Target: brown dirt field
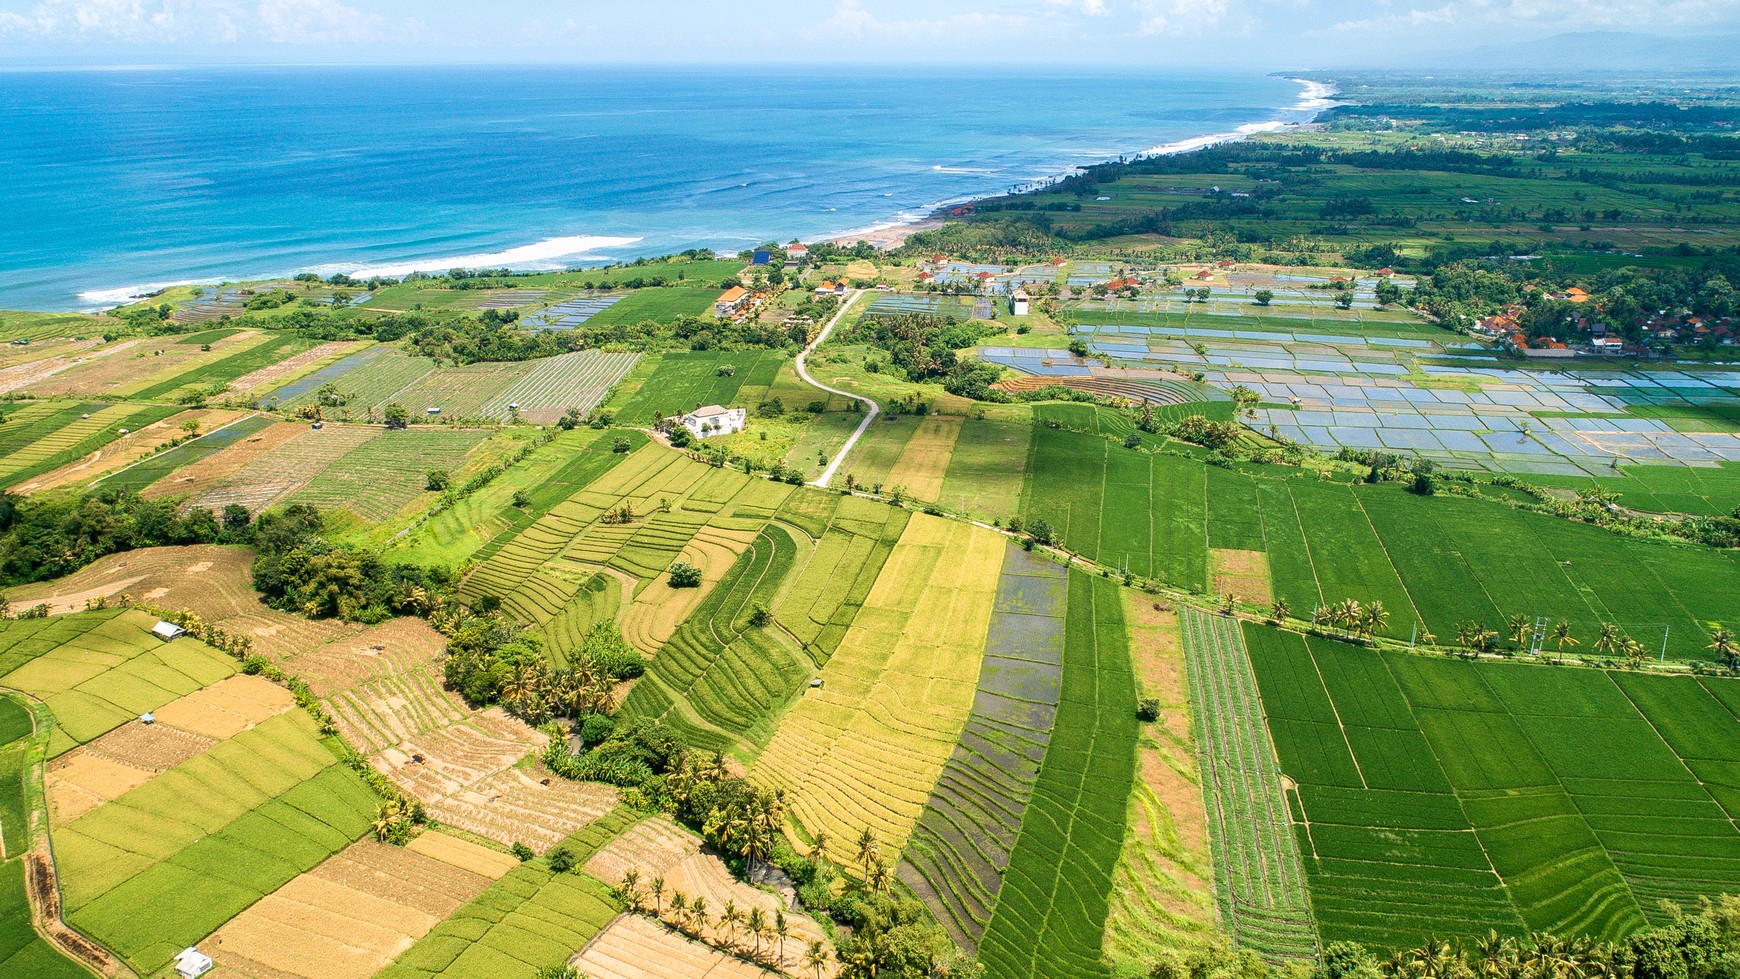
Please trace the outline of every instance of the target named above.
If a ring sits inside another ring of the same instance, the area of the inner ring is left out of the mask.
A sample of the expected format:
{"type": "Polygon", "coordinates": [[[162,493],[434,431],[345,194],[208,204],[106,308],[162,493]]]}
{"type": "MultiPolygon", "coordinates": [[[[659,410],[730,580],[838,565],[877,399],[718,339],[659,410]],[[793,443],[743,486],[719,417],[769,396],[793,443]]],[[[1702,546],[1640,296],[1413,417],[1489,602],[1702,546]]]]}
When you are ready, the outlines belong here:
{"type": "Polygon", "coordinates": [[[945,416],[932,414],[922,419],[886,478],[886,485],[905,487],[909,495],[916,499],[934,502],[939,501],[945,474],[964,420],[961,416],[945,416]]]}
{"type": "Polygon", "coordinates": [[[593,783],[568,782],[535,766],[528,769],[510,769],[493,774],[449,796],[425,802],[432,816],[459,829],[504,843],[523,842],[540,854],[548,851],[577,830],[597,820],[618,805],[621,795],[613,788],[593,783]]]}
{"type": "Polygon", "coordinates": [[[325,358],[336,357],[361,346],[355,342],[336,341],[324,343],[277,363],[238,378],[229,385],[229,391],[245,394],[252,393],[270,387],[275,387],[325,358]]]}
{"type": "Polygon", "coordinates": [[[407,849],[477,875],[493,880],[499,879],[519,864],[518,859],[509,854],[500,852],[448,833],[435,830],[422,833],[408,844],[407,849]]]}
{"type": "Polygon", "coordinates": [[[264,979],[291,976],[309,979],[368,979],[441,921],[488,886],[489,879],[409,850],[365,840],[355,844],[266,897],[220,928],[201,947],[226,968],[264,979]]]}
{"type": "Polygon", "coordinates": [[[681,860],[700,851],[701,841],[697,836],[660,815],[640,821],[599,850],[585,865],[586,872],[609,885],[620,884],[627,869],[637,869],[644,880],[662,874],[681,860]]]}
{"type": "Polygon", "coordinates": [[[287,657],[283,667],[307,682],[318,695],[326,696],[337,691],[351,689],[372,680],[419,671],[434,670],[439,677],[439,662],[445,648],[445,639],[423,620],[405,617],[394,619],[287,657]]]}
{"type": "Polygon", "coordinates": [[[756,534],[749,531],[730,531],[706,527],[685,547],[679,559],[693,563],[702,570],[703,584],[700,588],[671,589],[662,574],[640,593],[621,616],[620,626],[625,640],[644,653],[655,654],[687,619],[729,570],[738,557],[748,549],[756,534]]]}
{"type": "Polygon", "coordinates": [[[170,439],[184,436],[180,426],[189,421],[199,421],[203,432],[221,427],[243,416],[245,412],[234,410],[192,409],[146,426],[118,439],[77,461],[61,467],[14,488],[15,492],[28,493],[91,480],[139,460],[170,439]]]}
{"type": "Polygon", "coordinates": [[[194,734],[219,739],[227,739],[294,707],[296,702],[288,689],[257,676],[238,674],[176,700],[154,713],[160,725],[169,725],[194,734]]]}
{"type": "MultiPolygon", "coordinates": [[[[617,917],[578,954],[569,960],[583,975],[596,979],[666,979],[671,976],[686,979],[760,979],[770,974],[759,967],[687,938],[666,925],[636,914],[624,914],[617,917]]],[[[788,964],[800,956],[803,949],[794,950],[795,940],[788,939],[786,949],[788,964]]],[[[794,975],[811,976],[809,972],[800,968],[794,975]]]]}
{"type": "Polygon", "coordinates": [[[118,355],[144,342],[139,340],[126,341],[98,349],[89,349],[101,340],[87,340],[78,345],[76,349],[46,357],[36,356],[19,363],[9,364],[0,371],[0,393],[9,393],[41,384],[45,385],[51,378],[86,363],[118,355]]]}
{"type": "Polygon", "coordinates": [[[1268,559],[1265,552],[1228,549],[1210,549],[1211,577],[1217,593],[1232,593],[1242,600],[1266,604],[1273,601],[1268,559]]]}
{"type": "Polygon", "coordinates": [[[63,825],[147,782],[154,776],[154,772],[85,753],[83,749],[76,749],[49,761],[45,775],[45,788],[52,825],[63,825]]]}
{"type": "MultiPolygon", "coordinates": [[[[339,458],[382,433],[384,429],[373,426],[328,424],[318,431],[307,425],[300,425],[296,437],[285,441],[273,451],[254,457],[216,485],[199,492],[188,500],[187,506],[203,506],[217,511],[230,504],[240,504],[257,513],[301,489],[339,458]]],[[[216,454],[206,461],[218,459],[249,444],[245,443],[216,454]]],[[[259,433],[264,436],[275,431],[278,425],[259,433]]]]}
{"type": "Polygon", "coordinates": [[[115,762],[154,772],[162,772],[208,750],[218,742],[216,738],[178,729],[165,723],[145,724],[134,720],[89,743],[82,750],[86,753],[115,762]]]}
{"type": "Polygon", "coordinates": [[[146,488],[142,494],[148,498],[175,496],[196,496],[214,489],[244,466],[271,452],[302,433],[307,426],[287,422],[275,424],[238,443],[180,469],[146,488]]]}

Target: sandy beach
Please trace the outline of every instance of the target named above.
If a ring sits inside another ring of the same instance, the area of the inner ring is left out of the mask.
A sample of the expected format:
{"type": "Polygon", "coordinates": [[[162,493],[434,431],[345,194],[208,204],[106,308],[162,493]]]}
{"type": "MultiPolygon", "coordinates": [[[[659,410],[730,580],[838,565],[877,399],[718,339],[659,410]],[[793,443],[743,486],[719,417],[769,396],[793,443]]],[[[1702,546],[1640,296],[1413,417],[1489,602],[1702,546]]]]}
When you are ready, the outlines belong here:
{"type": "Polygon", "coordinates": [[[945,223],[943,218],[928,218],[915,222],[898,224],[883,228],[866,230],[822,239],[825,243],[848,246],[866,241],[880,250],[890,250],[902,246],[910,236],[919,232],[934,230],[942,227],[945,223]]]}

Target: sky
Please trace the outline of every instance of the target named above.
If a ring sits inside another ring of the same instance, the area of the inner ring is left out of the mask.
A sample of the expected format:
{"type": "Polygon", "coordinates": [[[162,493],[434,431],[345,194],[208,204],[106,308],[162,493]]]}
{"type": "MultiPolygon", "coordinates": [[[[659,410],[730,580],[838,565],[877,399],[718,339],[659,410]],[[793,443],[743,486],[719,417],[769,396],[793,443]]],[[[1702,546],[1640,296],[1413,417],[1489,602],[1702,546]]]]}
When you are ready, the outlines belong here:
{"type": "Polygon", "coordinates": [[[1211,63],[1301,68],[1365,62],[1377,55],[1473,46],[1493,38],[1518,41],[1570,32],[1622,31],[1685,37],[1740,30],[1740,0],[797,0],[725,3],[714,0],[375,0],[0,0],[0,67],[43,65],[398,63],[894,63],[1160,67],[1211,63]]]}

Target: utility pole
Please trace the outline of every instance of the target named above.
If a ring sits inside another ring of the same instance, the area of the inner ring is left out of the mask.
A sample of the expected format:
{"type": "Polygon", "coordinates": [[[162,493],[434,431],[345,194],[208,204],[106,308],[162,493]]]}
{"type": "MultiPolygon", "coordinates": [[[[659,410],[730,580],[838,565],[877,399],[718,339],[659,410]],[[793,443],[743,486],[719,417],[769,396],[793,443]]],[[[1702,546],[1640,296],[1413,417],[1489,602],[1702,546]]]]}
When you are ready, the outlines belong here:
{"type": "Polygon", "coordinates": [[[1664,624],[1664,632],[1660,654],[1658,661],[1665,664],[1665,655],[1671,623],[1664,624]]]}

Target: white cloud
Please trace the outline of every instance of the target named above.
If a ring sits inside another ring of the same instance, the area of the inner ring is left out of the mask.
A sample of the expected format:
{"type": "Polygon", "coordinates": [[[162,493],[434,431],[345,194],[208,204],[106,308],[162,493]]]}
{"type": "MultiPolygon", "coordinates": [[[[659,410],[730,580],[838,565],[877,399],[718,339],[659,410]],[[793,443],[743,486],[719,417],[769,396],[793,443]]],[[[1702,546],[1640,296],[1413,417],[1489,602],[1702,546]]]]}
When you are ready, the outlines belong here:
{"type": "Polygon", "coordinates": [[[1143,35],[1172,35],[1196,33],[1220,28],[1229,13],[1229,0],[1138,0],[1134,6],[1139,18],[1138,29],[1143,35]]]}
{"type": "Polygon", "coordinates": [[[1396,6],[1374,16],[1335,22],[1328,30],[1341,33],[1426,28],[1464,27],[1541,26],[1568,32],[1598,28],[1636,30],[1704,23],[1733,17],[1733,0],[1452,0],[1436,7],[1396,6]]]}
{"type": "MultiPolygon", "coordinates": [[[[966,12],[937,17],[884,18],[866,8],[862,0],[840,0],[832,16],[822,22],[813,33],[821,36],[845,34],[861,37],[881,37],[886,39],[941,41],[959,37],[959,32],[996,33],[1018,31],[1034,23],[1034,17],[1024,14],[966,12]]],[[[1098,3],[1103,5],[1103,0],[1085,0],[1089,4],[1098,3]]]]}
{"type": "Polygon", "coordinates": [[[1078,12],[1084,15],[1095,17],[1106,16],[1109,12],[1104,0],[1046,0],[1053,6],[1078,12]]]}
{"type": "Polygon", "coordinates": [[[333,0],[111,0],[41,0],[25,13],[0,13],[0,40],[21,40],[45,42],[198,43],[254,41],[291,45],[388,38],[386,19],[333,0]]]}

